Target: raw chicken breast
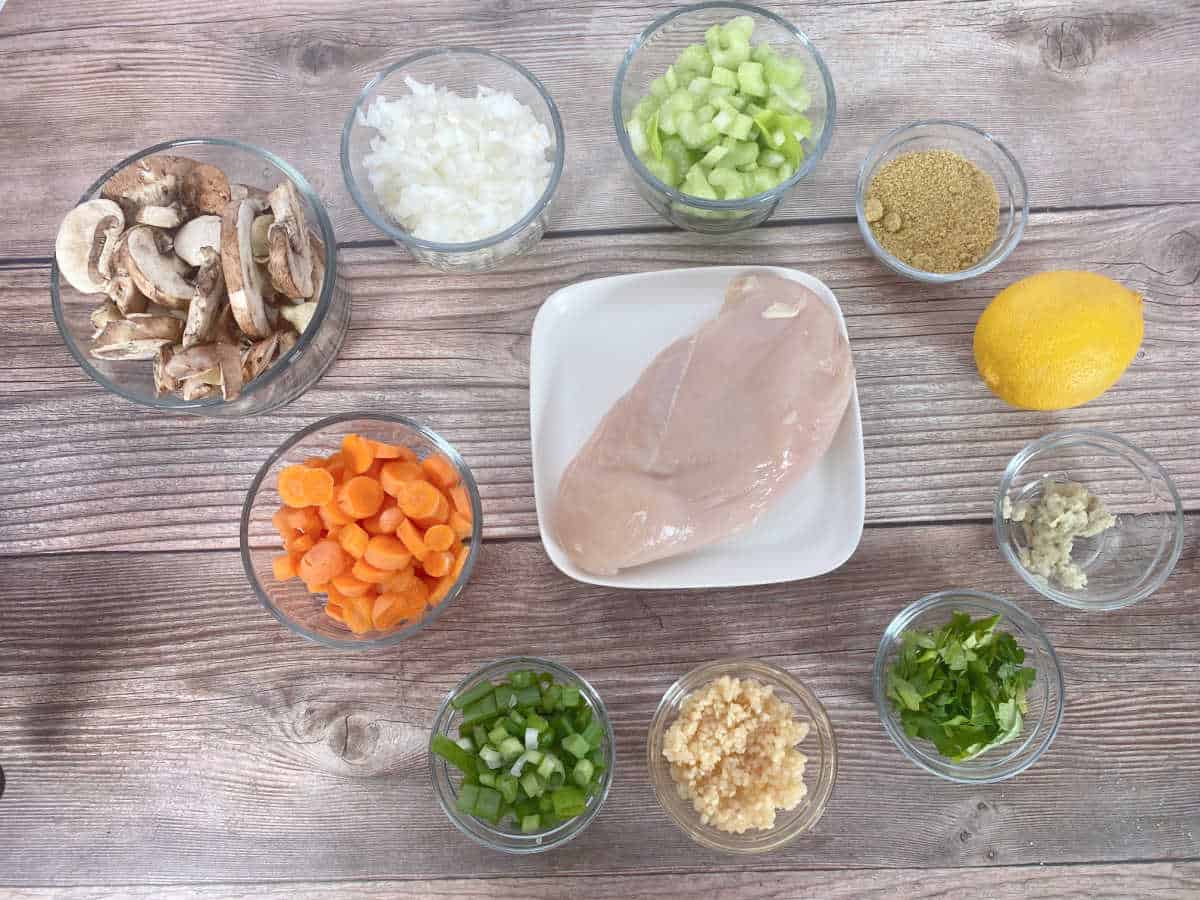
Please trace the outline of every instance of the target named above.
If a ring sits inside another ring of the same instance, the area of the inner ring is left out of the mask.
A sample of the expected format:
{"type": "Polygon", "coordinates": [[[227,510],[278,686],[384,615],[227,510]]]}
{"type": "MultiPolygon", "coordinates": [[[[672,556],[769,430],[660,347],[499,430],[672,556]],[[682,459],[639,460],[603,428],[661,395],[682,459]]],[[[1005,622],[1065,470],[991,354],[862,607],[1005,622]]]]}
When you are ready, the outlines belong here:
{"type": "Polygon", "coordinates": [[[750,525],[776,497],[790,488],[827,451],[846,409],[855,378],[848,342],[839,330],[837,317],[812,290],[794,281],[768,274],[746,274],[731,281],[720,313],[689,337],[676,341],[657,356],[633,388],[615,404],[565,471],[552,512],[552,532],[577,567],[595,574],[608,574],[689,551],[724,538],[750,525]]]}

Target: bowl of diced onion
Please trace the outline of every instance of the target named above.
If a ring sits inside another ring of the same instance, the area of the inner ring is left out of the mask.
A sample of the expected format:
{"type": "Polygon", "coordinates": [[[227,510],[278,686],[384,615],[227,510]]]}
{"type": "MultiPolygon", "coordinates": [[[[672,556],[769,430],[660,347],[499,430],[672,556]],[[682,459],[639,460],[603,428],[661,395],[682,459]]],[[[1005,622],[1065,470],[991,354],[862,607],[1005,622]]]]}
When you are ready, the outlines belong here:
{"type": "Polygon", "coordinates": [[[543,84],[523,66],[498,54],[475,48],[444,48],[421,51],[383,70],[365,85],[343,127],[340,156],[345,183],[358,206],[370,221],[419,260],[444,271],[484,272],[534,248],[548,226],[550,203],[561,176],[564,156],[564,133],[558,109],[543,84]]]}
{"type": "Polygon", "coordinates": [[[612,100],[614,123],[619,144],[635,176],[636,189],[659,214],[680,227],[698,232],[729,233],[764,222],[799,181],[813,171],[829,145],[837,111],[833,80],[821,56],[803,32],[775,13],[738,2],[710,2],[674,9],[654,22],[635,38],[618,70],[612,100]]]}

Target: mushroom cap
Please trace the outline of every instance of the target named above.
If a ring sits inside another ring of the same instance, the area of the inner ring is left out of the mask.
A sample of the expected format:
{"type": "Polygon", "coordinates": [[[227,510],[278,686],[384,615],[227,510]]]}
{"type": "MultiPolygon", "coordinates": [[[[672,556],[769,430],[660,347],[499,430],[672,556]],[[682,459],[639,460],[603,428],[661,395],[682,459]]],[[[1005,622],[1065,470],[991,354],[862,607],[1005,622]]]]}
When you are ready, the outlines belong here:
{"type": "Polygon", "coordinates": [[[194,288],[177,268],[174,253],[162,252],[153,227],[138,225],[126,232],[122,253],[122,262],[137,288],[149,299],[168,307],[184,310],[194,294],[194,288]]]}
{"type": "Polygon", "coordinates": [[[197,164],[188,158],[162,154],[158,154],[141,159],[121,170],[106,181],[101,190],[101,197],[118,202],[125,211],[127,218],[134,219],[138,210],[150,206],[166,206],[179,200],[184,178],[197,164]]]}
{"type": "Polygon", "coordinates": [[[264,298],[265,280],[261,271],[254,262],[251,241],[251,233],[254,219],[268,207],[266,201],[254,196],[239,200],[232,200],[226,206],[222,215],[221,250],[223,269],[231,309],[239,327],[248,337],[255,339],[268,337],[273,330],[267,312],[264,298]]]}
{"type": "Polygon", "coordinates": [[[76,291],[87,294],[104,292],[106,286],[104,282],[95,280],[89,270],[89,262],[98,231],[107,218],[115,217],[122,229],[125,221],[123,212],[117,203],[103,199],[93,199],[77,206],[64,217],[56,237],[55,248],[55,257],[62,276],[76,291]]]}
{"type": "Polygon", "coordinates": [[[196,214],[220,215],[224,207],[232,198],[231,186],[224,172],[213,164],[194,162],[192,168],[184,177],[181,189],[181,199],[196,214]]]}
{"type": "Polygon", "coordinates": [[[226,295],[222,263],[219,254],[210,246],[200,247],[201,263],[195,282],[195,294],[189,306],[182,344],[186,348],[213,340],[218,317],[223,308],[226,295]]]}
{"type": "Polygon", "coordinates": [[[186,222],[174,236],[174,252],[190,266],[198,266],[202,265],[201,249],[208,246],[219,253],[221,242],[221,215],[203,215],[186,222]]]}
{"type": "Polygon", "coordinates": [[[153,360],[160,348],[175,343],[181,334],[181,323],[173,318],[136,314],[129,318],[107,322],[100,334],[95,340],[90,351],[94,357],[105,360],[153,360]]]}
{"type": "Polygon", "coordinates": [[[279,292],[292,299],[303,299],[311,297],[314,291],[312,254],[302,200],[291,181],[283,181],[270,193],[270,202],[275,221],[268,229],[269,256],[268,267],[273,285],[279,292]]]}

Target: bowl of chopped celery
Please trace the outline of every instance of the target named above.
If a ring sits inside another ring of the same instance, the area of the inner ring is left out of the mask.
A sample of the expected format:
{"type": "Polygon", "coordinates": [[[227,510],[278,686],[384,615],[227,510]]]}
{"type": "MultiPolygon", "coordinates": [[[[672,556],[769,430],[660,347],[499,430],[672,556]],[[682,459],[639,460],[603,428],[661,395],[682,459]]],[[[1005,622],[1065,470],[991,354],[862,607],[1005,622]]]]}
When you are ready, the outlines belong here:
{"type": "Polygon", "coordinates": [[[509,657],[492,662],[463,679],[446,697],[435,716],[430,742],[431,775],[439,804],[455,827],[484,846],[511,854],[531,854],[545,851],[573,840],[595,819],[609,792],[615,760],[613,731],[603,701],[593,687],[573,670],[548,660],[531,657],[509,657]]]}
{"type": "Polygon", "coordinates": [[[886,733],[907,758],[922,769],[949,781],[980,784],[1008,780],[1034,764],[1051,744],[1060,727],[1064,710],[1064,679],[1051,642],[1037,623],[1015,604],[999,596],[976,591],[954,589],[931,594],[909,605],[894,618],[882,637],[875,659],[873,677],[875,701],[886,733]]]}
{"type": "Polygon", "coordinates": [[[792,188],[813,170],[828,147],[836,115],[835,91],[828,68],[806,35],[786,20],[763,9],[741,3],[711,2],[676,9],[655,21],[633,41],[618,70],[613,95],[613,117],[618,140],[644,199],[663,217],[686,230],[725,234],[765,222],[792,188]]]}

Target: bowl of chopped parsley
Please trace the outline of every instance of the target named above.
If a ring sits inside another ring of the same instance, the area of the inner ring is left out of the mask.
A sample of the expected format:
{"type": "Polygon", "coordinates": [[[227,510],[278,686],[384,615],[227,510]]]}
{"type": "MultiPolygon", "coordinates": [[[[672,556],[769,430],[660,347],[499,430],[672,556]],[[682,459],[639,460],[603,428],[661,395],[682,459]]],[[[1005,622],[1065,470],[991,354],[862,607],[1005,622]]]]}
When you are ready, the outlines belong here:
{"type": "Polygon", "coordinates": [[[874,695],[882,722],[893,743],[916,765],[940,777],[960,783],[990,783],[1006,780],[1029,768],[1048,749],[1062,723],[1064,690],[1063,676],[1054,650],[1041,627],[1015,604],[999,596],[968,590],[948,590],[927,596],[910,605],[894,618],[881,639],[874,666],[874,695]]]}

